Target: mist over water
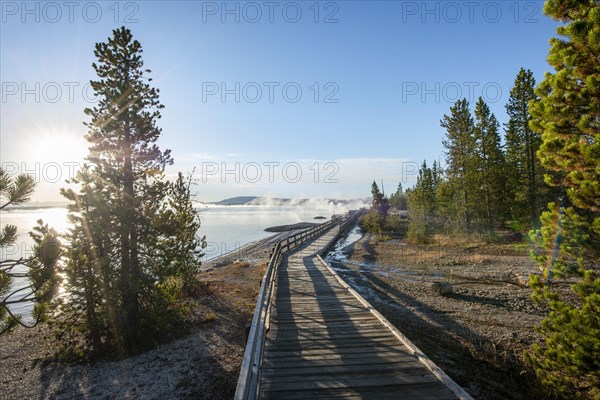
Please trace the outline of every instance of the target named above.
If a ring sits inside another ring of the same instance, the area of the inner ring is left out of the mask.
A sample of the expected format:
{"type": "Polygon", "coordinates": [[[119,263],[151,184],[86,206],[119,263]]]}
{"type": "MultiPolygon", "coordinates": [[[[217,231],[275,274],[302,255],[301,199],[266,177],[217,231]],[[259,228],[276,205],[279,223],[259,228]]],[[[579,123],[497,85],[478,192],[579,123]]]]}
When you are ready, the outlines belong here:
{"type": "MultiPolygon", "coordinates": [[[[324,222],[330,219],[333,214],[341,214],[351,209],[363,207],[363,202],[339,204],[326,200],[316,199],[297,205],[292,202],[290,206],[257,205],[225,206],[210,205],[199,207],[200,213],[201,227],[197,235],[206,236],[207,246],[204,252],[203,261],[209,260],[238,249],[249,243],[265,238],[274,234],[263,231],[268,227],[306,222],[324,222]],[[318,215],[327,219],[314,220],[318,215]]],[[[17,242],[13,245],[0,250],[0,260],[25,258],[33,255],[33,242],[28,233],[35,226],[38,219],[42,219],[46,223],[60,232],[65,232],[69,227],[66,208],[44,208],[42,209],[32,209],[14,210],[2,213],[0,222],[2,226],[10,224],[16,226],[18,231],[17,242]]],[[[10,308],[14,312],[26,316],[30,314],[33,304],[20,304],[10,308]]],[[[13,290],[26,286],[27,282],[23,279],[16,279],[13,285],[13,290]]],[[[21,272],[25,272],[25,267],[20,266],[14,269],[21,272]]]]}
{"type": "Polygon", "coordinates": [[[204,259],[208,260],[238,249],[251,242],[273,235],[273,233],[265,232],[265,229],[274,226],[292,224],[300,222],[323,222],[331,218],[331,210],[301,207],[263,206],[245,206],[211,206],[203,210],[200,215],[202,224],[199,234],[206,235],[207,246],[204,259]],[[326,220],[313,220],[317,216],[324,216],[326,220]]]}

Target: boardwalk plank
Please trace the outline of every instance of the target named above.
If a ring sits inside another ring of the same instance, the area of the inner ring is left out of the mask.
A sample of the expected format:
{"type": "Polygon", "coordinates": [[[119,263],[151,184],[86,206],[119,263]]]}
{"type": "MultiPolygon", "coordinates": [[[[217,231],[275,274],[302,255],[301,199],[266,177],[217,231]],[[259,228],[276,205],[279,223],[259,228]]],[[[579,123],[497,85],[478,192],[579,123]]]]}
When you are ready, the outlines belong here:
{"type": "Polygon", "coordinates": [[[330,377],[328,375],[320,380],[305,380],[300,378],[293,381],[287,381],[277,380],[272,378],[265,381],[261,386],[264,391],[284,391],[310,389],[336,389],[358,387],[373,387],[395,385],[408,385],[422,383],[433,383],[437,382],[437,378],[431,374],[405,375],[397,373],[386,375],[377,375],[373,376],[369,375],[348,377],[343,376],[330,377]]]}
{"type": "Polygon", "coordinates": [[[406,386],[390,386],[370,388],[354,388],[313,390],[309,389],[292,391],[287,391],[269,392],[260,398],[262,399],[279,400],[311,400],[315,399],[326,400],[341,399],[356,400],[360,399],[391,400],[448,400],[456,398],[445,388],[440,388],[436,383],[432,384],[425,384],[406,386]]]}
{"type": "MultiPolygon", "coordinates": [[[[337,355],[327,355],[311,358],[299,356],[280,357],[263,363],[263,368],[269,369],[270,368],[283,369],[305,367],[333,367],[340,366],[363,365],[386,364],[392,363],[396,364],[403,363],[416,363],[414,357],[409,357],[405,355],[400,355],[386,356],[369,354],[362,357],[356,354],[345,355],[347,356],[337,355]]],[[[323,372],[329,372],[329,368],[327,370],[323,372]]],[[[282,374],[285,373],[282,369],[282,374]]]]}
{"type": "Polygon", "coordinates": [[[361,363],[330,365],[314,365],[282,366],[262,369],[262,373],[264,377],[276,376],[277,378],[290,377],[302,377],[302,379],[319,379],[325,374],[343,374],[347,376],[351,374],[370,374],[375,373],[379,374],[397,371],[401,371],[405,373],[415,370],[419,370],[419,374],[428,372],[422,364],[416,360],[404,363],[400,366],[396,361],[377,362],[377,359],[363,359],[361,363]]]}
{"type": "Polygon", "coordinates": [[[270,327],[265,339],[259,386],[259,399],[288,399],[293,400],[312,399],[456,399],[455,395],[427,368],[371,310],[369,305],[363,302],[341,281],[315,258],[315,253],[330,241],[334,231],[284,257],[278,268],[275,288],[270,308],[270,327]]]}
{"type": "MultiPolygon", "coordinates": [[[[275,360],[279,357],[286,357],[299,356],[309,360],[313,357],[325,357],[329,356],[336,357],[345,357],[347,358],[353,355],[366,357],[374,355],[376,353],[370,352],[366,352],[362,349],[358,348],[350,348],[343,351],[338,351],[335,349],[304,349],[292,352],[289,351],[281,352],[270,350],[264,351],[269,357],[264,361],[267,362],[270,360],[275,360]]],[[[404,348],[396,346],[380,346],[377,350],[377,355],[380,357],[400,355],[412,358],[413,356],[404,348]]]]}

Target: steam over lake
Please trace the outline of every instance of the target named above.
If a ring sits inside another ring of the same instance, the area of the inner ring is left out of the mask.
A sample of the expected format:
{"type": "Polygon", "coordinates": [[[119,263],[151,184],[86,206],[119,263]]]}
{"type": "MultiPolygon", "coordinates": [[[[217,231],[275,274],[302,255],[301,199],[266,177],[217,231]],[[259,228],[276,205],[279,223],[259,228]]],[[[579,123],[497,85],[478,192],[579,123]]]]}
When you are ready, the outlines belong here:
{"type": "MultiPolygon", "coordinates": [[[[198,234],[206,236],[207,246],[203,260],[208,260],[238,249],[251,242],[273,235],[263,230],[272,226],[292,224],[300,222],[323,222],[327,220],[313,220],[317,216],[323,216],[328,219],[334,214],[347,212],[347,206],[335,206],[326,202],[320,203],[316,202],[308,206],[220,206],[210,205],[201,207],[201,218],[202,226],[198,234]]],[[[2,213],[0,222],[2,226],[10,224],[16,226],[18,230],[18,239],[14,245],[0,250],[0,260],[21,258],[33,255],[33,242],[28,233],[35,226],[38,219],[42,219],[61,233],[68,229],[67,213],[66,208],[43,208],[34,209],[13,210],[2,213]]],[[[28,316],[32,308],[32,304],[20,304],[10,309],[14,312],[28,316]]],[[[16,279],[13,290],[25,286],[27,282],[16,279]]],[[[24,267],[20,266],[16,271],[24,272],[24,267]]]]}

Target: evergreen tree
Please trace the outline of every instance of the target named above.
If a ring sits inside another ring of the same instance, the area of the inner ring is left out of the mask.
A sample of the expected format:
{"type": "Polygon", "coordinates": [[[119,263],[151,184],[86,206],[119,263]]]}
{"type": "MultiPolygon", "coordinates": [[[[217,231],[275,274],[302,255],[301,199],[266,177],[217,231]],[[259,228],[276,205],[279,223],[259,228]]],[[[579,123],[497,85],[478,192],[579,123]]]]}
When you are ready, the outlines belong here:
{"type": "Polygon", "coordinates": [[[381,191],[374,180],[371,187],[372,203],[372,209],[375,210],[384,218],[386,217],[389,209],[389,202],[388,200],[381,191]]]}
{"type": "Polygon", "coordinates": [[[88,166],[85,166],[71,182],[80,186],[78,194],[71,189],[60,189],[63,196],[72,202],[67,208],[71,229],[64,235],[68,245],[65,259],[64,272],[67,278],[63,286],[69,296],[60,303],[62,314],[69,329],[78,328],[78,322],[83,320],[84,326],[78,329],[84,332],[89,345],[96,352],[102,352],[105,347],[116,348],[121,352],[122,340],[120,322],[118,317],[120,310],[118,278],[121,269],[110,261],[119,258],[118,235],[112,230],[115,224],[115,216],[109,209],[113,196],[112,185],[98,179],[98,175],[88,166]]]}
{"type": "Polygon", "coordinates": [[[374,180],[371,186],[372,205],[370,211],[361,218],[360,225],[364,231],[377,234],[381,234],[385,228],[387,215],[389,210],[390,204],[388,199],[384,195],[375,181],[374,180]]]}
{"type": "Polygon", "coordinates": [[[180,175],[176,183],[170,183],[164,179],[164,168],[172,162],[169,150],[161,151],[156,144],[162,130],[156,125],[162,107],[157,89],[150,86],[149,70],[143,68],[141,45],[125,27],[115,30],[107,42],[96,44],[94,53],[98,61],[92,65],[100,80],[90,82],[99,101],[96,107],[84,111],[90,118],[86,137],[90,144],[87,163],[74,180],[80,187],[79,192],[67,188],[61,192],[70,201],[69,214],[73,226],[66,238],[69,243],[65,271],[68,279],[66,303],[60,306],[68,319],[86,321],[81,328],[94,350],[101,351],[106,348],[129,351],[158,339],[179,318],[174,308],[185,279],[190,279],[198,269],[203,241],[195,237],[199,222],[191,203],[189,186],[180,175]]]}
{"type": "Polygon", "coordinates": [[[443,172],[436,160],[434,160],[431,171],[432,171],[432,175],[433,183],[436,188],[439,186],[443,179],[443,172]]]}
{"type": "Polygon", "coordinates": [[[409,216],[408,237],[419,242],[426,242],[435,229],[437,221],[437,192],[438,178],[432,169],[428,167],[426,161],[423,161],[417,179],[417,183],[409,195],[409,216]]]}
{"type": "Polygon", "coordinates": [[[480,209],[483,213],[486,226],[488,230],[502,222],[503,210],[506,201],[504,184],[505,180],[504,173],[504,162],[499,133],[499,124],[487,105],[480,97],[475,107],[475,133],[477,140],[479,162],[480,190],[483,197],[480,209]]]}
{"type": "Polygon", "coordinates": [[[166,165],[173,163],[168,151],[162,152],[155,143],[162,131],[156,125],[162,106],[158,99],[158,90],[150,86],[149,70],[143,68],[141,45],[125,27],[113,31],[113,36],[105,43],[97,43],[94,54],[99,61],[92,65],[100,80],[90,82],[96,96],[100,99],[98,106],[84,111],[92,120],[87,124],[89,131],[87,138],[91,145],[88,160],[94,167],[94,181],[102,180],[111,184],[113,194],[106,205],[115,217],[113,228],[118,233],[120,288],[122,311],[120,325],[125,343],[129,349],[137,342],[140,334],[140,310],[143,290],[150,289],[151,283],[144,275],[143,248],[153,243],[144,243],[143,230],[150,225],[149,217],[157,210],[156,198],[146,195],[154,184],[161,186],[158,181],[166,165]]]}
{"type": "Polygon", "coordinates": [[[511,213],[513,218],[520,221],[529,221],[530,226],[537,226],[539,217],[546,198],[543,194],[544,183],[543,178],[544,172],[536,154],[541,144],[541,136],[530,128],[529,123],[531,119],[529,104],[537,98],[534,91],[535,81],[532,71],[521,68],[517,76],[513,87],[510,92],[510,97],[506,107],[509,118],[505,132],[505,148],[507,167],[507,181],[508,189],[511,195],[511,213]]]}
{"type": "Polygon", "coordinates": [[[395,193],[391,195],[389,200],[390,206],[394,207],[399,210],[407,210],[408,206],[408,201],[407,196],[404,192],[401,183],[399,183],[397,189],[395,193]]]}
{"type": "Polygon", "coordinates": [[[383,195],[375,181],[373,181],[371,187],[372,207],[373,208],[375,209],[380,208],[379,207],[383,200],[383,195]]]}
{"type": "Polygon", "coordinates": [[[204,255],[202,251],[206,246],[205,237],[198,237],[197,233],[201,227],[199,212],[192,204],[192,198],[191,189],[193,172],[186,179],[180,171],[176,181],[169,184],[168,191],[168,196],[162,207],[160,221],[157,227],[157,239],[160,243],[160,253],[154,258],[157,262],[156,270],[160,271],[159,276],[173,276],[181,278],[185,287],[195,283],[197,275],[200,271],[201,259],[204,255]]]}
{"type": "Polygon", "coordinates": [[[447,151],[447,161],[446,176],[454,191],[460,194],[460,203],[456,205],[455,211],[463,221],[466,230],[470,232],[477,200],[479,187],[477,148],[477,139],[474,132],[474,122],[469,109],[469,104],[467,99],[457,101],[451,108],[450,116],[444,115],[440,125],[447,130],[443,144],[447,151]]]}
{"type": "MultiPolygon", "coordinates": [[[[54,295],[57,284],[56,270],[58,261],[60,257],[61,247],[56,231],[43,224],[43,220],[37,220],[38,224],[30,234],[34,242],[33,252],[32,256],[13,259],[3,256],[0,262],[0,334],[6,333],[20,324],[25,327],[34,327],[47,315],[48,303],[54,295]],[[21,315],[14,314],[9,307],[19,304],[34,302],[33,321],[24,323],[21,315]],[[12,287],[15,279],[25,280],[27,284],[19,288],[12,287]]],[[[13,178],[0,167],[0,212],[7,212],[9,206],[17,206],[28,202],[35,188],[35,181],[31,176],[23,174],[13,178]]],[[[6,225],[0,228],[0,255],[16,244],[18,234],[16,225],[6,225]]]]}
{"type": "Polygon", "coordinates": [[[531,277],[535,300],[547,302],[550,312],[538,330],[546,340],[544,346],[536,346],[528,358],[545,384],[557,394],[570,398],[600,399],[600,245],[600,92],[600,2],[590,0],[579,1],[551,0],[546,2],[544,10],[547,15],[564,24],[556,29],[561,38],[552,38],[548,60],[557,72],[547,74],[536,90],[540,99],[529,104],[532,116],[531,128],[542,134],[542,142],[538,155],[543,167],[550,171],[545,178],[549,184],[566,188],[566,198],[559,204],[552,203],[542,217],[542,228],[533,237],[544,247],[537,257],[544,272],[544,279],[531,277]],[[570,295],[554,290],[551,277],[570,273],[578,275],[582,278],[573,286],[570,295]]]}

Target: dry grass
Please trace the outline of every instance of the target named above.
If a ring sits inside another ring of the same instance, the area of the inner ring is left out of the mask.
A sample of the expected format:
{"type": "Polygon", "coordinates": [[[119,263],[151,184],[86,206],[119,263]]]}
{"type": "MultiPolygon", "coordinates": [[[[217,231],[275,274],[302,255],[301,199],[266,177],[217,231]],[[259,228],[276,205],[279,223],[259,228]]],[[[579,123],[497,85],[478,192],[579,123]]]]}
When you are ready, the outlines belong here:
{"type": "Polygon", "coordinates": [[[203,322],[206,322],[204,323],[215,321],[218,317],[218,315],[217,314],[213,312],[210,312],[203,316],[203,322]]]}

